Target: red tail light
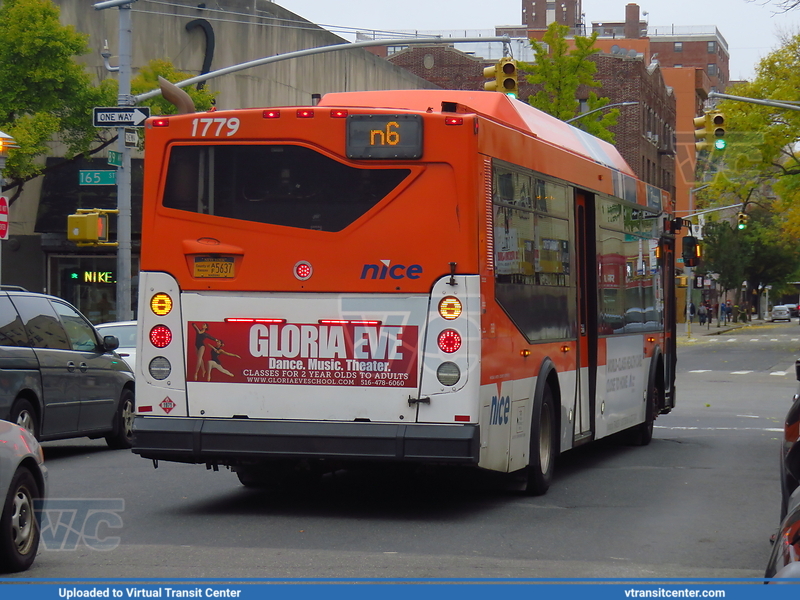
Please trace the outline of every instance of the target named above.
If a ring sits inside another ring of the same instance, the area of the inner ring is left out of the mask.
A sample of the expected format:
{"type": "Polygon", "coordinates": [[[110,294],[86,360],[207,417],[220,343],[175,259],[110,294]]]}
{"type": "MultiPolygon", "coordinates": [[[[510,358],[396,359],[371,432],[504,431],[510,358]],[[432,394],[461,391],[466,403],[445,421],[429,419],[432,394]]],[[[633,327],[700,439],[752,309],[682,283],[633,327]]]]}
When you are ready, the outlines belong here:
{"type": "Polygon", "coordinates": [[[171,342],[172,336],[171,330],[166,325],[157,325],[151,329],[149,336],[151,344],[158,348],[164,348],[171,342]]]}
{"type": "Polygon", "coordinates": [[[462,339],[460,335],[457,331],[450,329],[446,329],[440,333],[437,340],[440,350],[448,354],[456,352],[462,346],[462,339]]]}

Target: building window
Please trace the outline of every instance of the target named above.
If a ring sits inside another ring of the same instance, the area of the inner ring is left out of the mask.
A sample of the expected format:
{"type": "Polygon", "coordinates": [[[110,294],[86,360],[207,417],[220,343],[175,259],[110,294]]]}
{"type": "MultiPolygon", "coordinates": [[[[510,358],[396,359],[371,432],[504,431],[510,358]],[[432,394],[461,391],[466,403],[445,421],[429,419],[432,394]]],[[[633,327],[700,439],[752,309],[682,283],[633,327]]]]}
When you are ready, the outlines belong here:
{"type": "Polygon", "coordinates": [[[710,54],[716,54],[717,50],[717,42],[715,41],[711,41],[707,42],[707,52],[710,54]]]}
{"type": "Polygon", "coordinates": [[[674,45],[674,52],[682,52],[683,48],[683,43],[681,42],[675,42],[674,45]]]}
{"type": "Polygon", "coordinates": [[[711,77],[715,77],[718,75],[718,71],[717,64],[713,63],[711,63],[707,65],[707,72],[710,78],[711,77]]]}
{"type": "Polygon", "coordinates": [[[678,68],[684,66],[682,65],[675,65],[675,68],[678,68]]]}

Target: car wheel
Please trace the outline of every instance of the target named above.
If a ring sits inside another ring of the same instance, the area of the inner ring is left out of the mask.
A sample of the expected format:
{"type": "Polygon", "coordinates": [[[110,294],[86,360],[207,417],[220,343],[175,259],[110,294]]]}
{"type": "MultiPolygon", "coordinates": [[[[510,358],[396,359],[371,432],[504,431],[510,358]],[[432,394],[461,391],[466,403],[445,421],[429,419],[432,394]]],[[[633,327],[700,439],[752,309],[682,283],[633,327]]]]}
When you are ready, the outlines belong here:
{"type": "Polygon", "coordinates": [[[534,406],[531,430],[529,464],[526,468],[526,480],[525,493],[529,495],[542,495],[546,493],[552,481],[558,445],[554,402],[550,385],[545,385],[541,400],[534,406]]]}
{"type": "Polygon", "coordinates": [[[13,478],[3,508],[2,516],[0,520],[0,569],[5,572],[16,572],[28,569],[34,561],[39,545],[39,528],[34,509],[34,499],[39,498],[39,489],[34,477],[26,467],[19,467],[13,478]]]}
{"type": "Polygon", "coordinates": [[[30,402],[24,399],[19,399],[14,404],[11,411],[9,420],[30,432],[38,441],[39,433],[37,413],[30,402]]]}
{"type": "Polygon", "coordinates": [[[124,449],[131,448],[133,439],[133,434],[132,430],[135,411],[135,402],[133,392],[128,389],[123,390],[120,402],[116,415],[115,432],[105,437],[108,446],[115,449],[124,449]]]}

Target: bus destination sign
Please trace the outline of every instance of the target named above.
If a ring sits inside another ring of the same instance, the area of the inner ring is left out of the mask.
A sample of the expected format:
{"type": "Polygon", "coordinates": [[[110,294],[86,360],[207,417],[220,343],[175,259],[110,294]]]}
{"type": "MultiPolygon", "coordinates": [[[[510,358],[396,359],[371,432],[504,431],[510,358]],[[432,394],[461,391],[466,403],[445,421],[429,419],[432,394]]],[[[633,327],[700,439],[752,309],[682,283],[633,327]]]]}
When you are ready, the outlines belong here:
{"type": "Polygon", "coordinates": [[[346,150],[347,157],[353,159],[418,159],[422,157],[423,141],[423,123],[420,115],[355,114],[348,116],[347,125],[346,150]]]}

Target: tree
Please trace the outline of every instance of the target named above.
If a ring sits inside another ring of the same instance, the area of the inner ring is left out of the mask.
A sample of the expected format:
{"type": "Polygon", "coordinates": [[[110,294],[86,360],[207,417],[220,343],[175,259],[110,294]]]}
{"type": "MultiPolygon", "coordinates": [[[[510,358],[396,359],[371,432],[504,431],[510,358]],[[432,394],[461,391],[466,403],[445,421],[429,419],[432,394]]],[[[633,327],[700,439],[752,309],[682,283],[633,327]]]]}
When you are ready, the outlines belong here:
{"type": "MultiPolygon", "coordinates": [[[[96,129],[92,122],[92,109],[96,106],[115,106],[117,102],[117,81],[108,78],[95,85],[90,75],[75,58],[89,53],[88,37],[71,27],[60,24],[58,7],[50,0],[3,0],[0,10],[0,39],[5,40],[0,46],[0,129],[14,138],[21,148],[10,151],[3,176],[11,182],[3,187],[3,191],[12,190],[9,200],[12,204],[21,194],[25,183],[45,172],[42,158],[53,153],[52,142],[63,144],[64,162],[47,168],[58,168],[79,157],[96,153],[115,141],[116,129],[96,129]]],[[[189,78],[188,74],[179,73],[167,61],[152,61],[131,83],[134,94],[155,89],[158,74],[174,82],[189,78]]],[[[187,90],[200,110],[210,108],[215,93],[205,90],[199,90],[187,90]]],[[[158,97],[144,103],[155,107],[164,115],[175,111],[158,97]]]]}
{"type": "MultiPolygon", "coordinates": [[[[780,12],[787,12],[791,10],[800,6],[800,0],[777,0],[773,3],[780,9],[780,12]]],[[[749,2],[753,2],[757,0],[745,0],[749,2]]],[[[763,0],[758,0],[759,2],[763,2],[763,0]]]]}
{"type": "MultiPolygon", "coordinates": [[[[747,281],[749,295],[759,296],[766,285],[780,286],[797,275],[800,258],[796,249],[800,225],[800,111],[730,100],[725,100],[716,107],[725,115],[728,145],[724,152],[703,152],[698,159],[698,181],[710,181],[710,186],[698,195],[698,207],[741,205],[741,210],[751,217],[747,230],[739,233],[741,248],[734,246],[734,240],[728,243],[731,249],[742,253],[743,267],[735,276],[747,281]]],[[[800,83],[800,35],[784,38],[782,46],[768,55],[759,63],[754,80],[737,85],[726,91],[732,95],[759,99],[794,100],[800,83]]],[[[720,274],[725,265],[713,268],[720,274]]]]}
{"type": "MultiPolygon", "coordinates": [[[[580,86],[599,87],[600,83],[593,78],[598,66],[589,58],[600,51],[593,47],[598,34],[594,32],[590,37],[576,36],[571,40],[575,46],[571,48],[566,36],[570,30],[567,26],[552,22],[543,37],[543,43],[531,39],[531,44],[535,54],[535,62],[523,66],[530,84],[540,86],[540,90],[528,98],[529,104],[561,120],[566,120],[578,116],[580,107],[576,94],[580,86]]],[[[607,129],[616,125],[619,109],[609,109],[581,119],[578,123],[582,129],[609,142],[614,143],[614,134],[607,129]]],[[[587,101],[589,110],[600,108],[610,103],[608,98],[600,97],[592,90],[587,101]]]]}

